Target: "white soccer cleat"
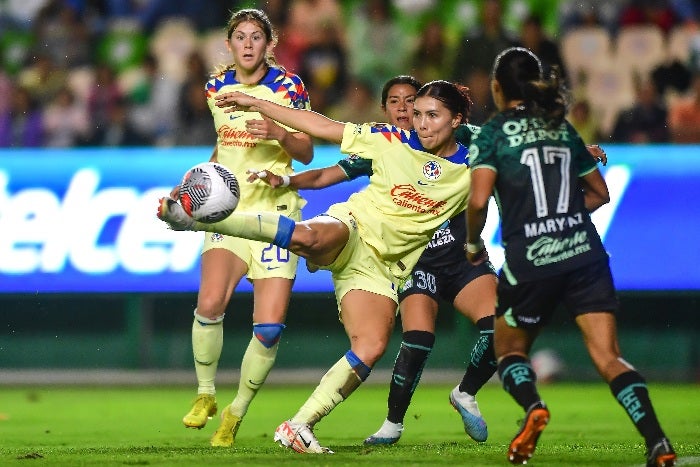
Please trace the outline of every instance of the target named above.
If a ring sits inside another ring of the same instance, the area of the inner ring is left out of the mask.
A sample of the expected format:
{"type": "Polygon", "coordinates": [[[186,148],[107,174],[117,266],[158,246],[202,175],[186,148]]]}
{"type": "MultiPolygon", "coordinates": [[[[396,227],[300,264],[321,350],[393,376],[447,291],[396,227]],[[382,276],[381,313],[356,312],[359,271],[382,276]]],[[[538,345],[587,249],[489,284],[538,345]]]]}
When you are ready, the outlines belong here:
{"type": "Polygon", "coordinates": [[[194,230],[195,224],[195,220],[188,215],[184,210],[181,205],[171,198],[164,197],[159,200],[159,205],[157,213],[158,218],[167,223],[170,229],[177,231],[187,231],[194,230]]]}
{"type": "Polygon", "coordinates": [[[395,423],[385,420],[383,424],[377,432],[365,439],[363,443],[366,445],[388,445],[396,443],[400,438],[404,428],[402,423],[395,423]]]}
{"type": "Polygon", "coordinates": [[[485,442],[488,436],[488,432],[486,423],[481,414],[474,396],[459,391],[459,385],[451,391],[449,398],[451,404],[461,415],[465,431],[471,438],[478,442],[485,442]]]}
{"type": "Polygon", "coordinates": [[[284,447],[290,448],[299,453],[334,454],[329,448],[321,446],[313,433],[309,425],[302,423],[295,423],[288,420],[284,422],[275,430],[274,441],[284,447]]]}

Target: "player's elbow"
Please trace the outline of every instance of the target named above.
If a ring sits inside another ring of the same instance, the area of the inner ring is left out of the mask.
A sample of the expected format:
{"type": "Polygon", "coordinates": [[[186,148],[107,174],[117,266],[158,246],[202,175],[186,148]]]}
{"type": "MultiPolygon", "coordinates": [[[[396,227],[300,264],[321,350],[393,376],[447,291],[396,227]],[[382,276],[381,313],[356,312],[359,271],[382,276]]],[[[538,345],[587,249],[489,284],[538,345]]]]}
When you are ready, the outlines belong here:
{"type": "Polygon", "coordinates": [[[303,148],[295,154],[294,159],[298,162],[304,165],[307,165],[311,163],[314,157],[314,151],[313,142],[309,139],[303,148]]]}
{"type": "Polygon", "coordinates": [[[307,156],[305,155],[301,157],[294,159],[296,160],[302,164],[304,165],[308,165],[312,162],[313,158],[313,153],[307,156]]]}
{"type": "Polygon", "coordinates": [[[587,197],[585,204],[589,212],[593,212],[604,205],[610,202],[610,196],[607,194],[603,195],[587,197]]]}
{"type": "Polygon", "coordinates": [[[610,197],[609,192],[606,188],[606,190],[596,192],[595,194],[598,199],[599,206],[605,205],[606,204],[610,202],[610,197]]]}
{"type": "Polygon", "coordinates": [[[489,198],[483,198],[476,196],[470,196],[468,200],[467,206],[468,212],[475,213],[481,212],[485,209],[488,199],[489,198]]]}

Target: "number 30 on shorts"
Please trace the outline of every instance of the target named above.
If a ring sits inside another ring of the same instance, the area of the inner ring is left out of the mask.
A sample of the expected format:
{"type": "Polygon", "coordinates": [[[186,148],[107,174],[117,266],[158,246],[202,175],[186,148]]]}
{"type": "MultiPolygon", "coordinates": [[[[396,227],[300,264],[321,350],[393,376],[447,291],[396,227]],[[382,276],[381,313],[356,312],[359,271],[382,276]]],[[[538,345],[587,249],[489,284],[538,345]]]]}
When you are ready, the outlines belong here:
{"type": "Polygon", "coordinates": [[[414,281],[416,287],[422,290],[427,290],[434,294],[436,291],[436,280],[435,276],[431,273],[419,270],[415,270],[413,274],[414,281]]]}

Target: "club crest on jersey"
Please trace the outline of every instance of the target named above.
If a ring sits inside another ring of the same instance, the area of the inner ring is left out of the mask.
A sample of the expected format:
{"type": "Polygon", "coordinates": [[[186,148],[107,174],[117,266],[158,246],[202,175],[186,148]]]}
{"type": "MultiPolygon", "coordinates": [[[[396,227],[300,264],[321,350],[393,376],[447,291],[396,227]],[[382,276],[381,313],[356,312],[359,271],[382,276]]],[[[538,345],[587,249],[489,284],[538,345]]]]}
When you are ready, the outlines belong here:
{"type": "Polygon", "coordinates": [[[440,165],[437,161],[430,161],[425,163],[423,167],[423,174],[426,179],[433,181],[437,180],[442,174],[442,169],[440,165]]]}
{"type": "Polygon", "coordinates": [[[210,239],[211,242],[219,242],[223,241],[224,238],[222,234],[218,233],[212,233],[210,239]]]}

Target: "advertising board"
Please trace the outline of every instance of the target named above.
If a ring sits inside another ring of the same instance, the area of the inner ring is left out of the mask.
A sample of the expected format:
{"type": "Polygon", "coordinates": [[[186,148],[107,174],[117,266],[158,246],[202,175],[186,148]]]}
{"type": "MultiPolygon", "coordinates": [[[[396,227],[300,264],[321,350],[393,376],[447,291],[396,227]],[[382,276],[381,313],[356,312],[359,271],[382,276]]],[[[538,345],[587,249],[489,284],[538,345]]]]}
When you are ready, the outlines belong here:
{"type": "MultiPolygon", "coordinates": [[[[199,260],[203,233],[171,232],[155,215],[158,197],[167,195],[188,168],[209,158],[211,148],[192,148],[81,149],[63,150],[0,150],[0,293],[152,293],[197,291],[199,281],[199,260]]],[[[610,189],[611,203],[594,213],[593,219],[609,253],[616,283],[620,290],[700,290],[700,206],[700,146],[632,146],[606,145],[610,164],[601,168],[610,189]]],[[[303,212],[306,218],[321,213],[332,203],[343,200],[368,182],[362,179],[317,191],[302,191],[308,203],[303,212]]],[[[330,292],[332,288],[329,272],[308,273],[302,261],[294,287],[296,292],[330,292]]],[[[499,237],[497,208],[493,202],[484,235],[492,261],[498,268],[504,259],[499,237]]],[[[294,168],[300,170],[333,164],[343,157],[336,146],[317,146],[313,164],[294,168]]],[[[252,290],[246,280],[238,290],[252,290]]]]}

